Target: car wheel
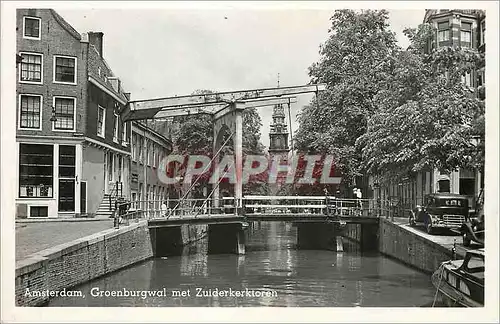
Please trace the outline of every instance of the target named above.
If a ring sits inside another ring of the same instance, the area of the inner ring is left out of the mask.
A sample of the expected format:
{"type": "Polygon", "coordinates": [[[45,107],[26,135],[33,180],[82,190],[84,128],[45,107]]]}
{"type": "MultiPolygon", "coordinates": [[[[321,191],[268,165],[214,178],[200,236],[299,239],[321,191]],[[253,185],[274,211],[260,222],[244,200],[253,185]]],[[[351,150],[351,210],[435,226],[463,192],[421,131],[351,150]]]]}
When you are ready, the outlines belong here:
{"type": "Polygon", "coordinates": [[[463,246],[465,247],[469,247],[471,243],[471,239],[469,238],[467,234],[463,234],[462,239],[463,237],[463,246]]]}

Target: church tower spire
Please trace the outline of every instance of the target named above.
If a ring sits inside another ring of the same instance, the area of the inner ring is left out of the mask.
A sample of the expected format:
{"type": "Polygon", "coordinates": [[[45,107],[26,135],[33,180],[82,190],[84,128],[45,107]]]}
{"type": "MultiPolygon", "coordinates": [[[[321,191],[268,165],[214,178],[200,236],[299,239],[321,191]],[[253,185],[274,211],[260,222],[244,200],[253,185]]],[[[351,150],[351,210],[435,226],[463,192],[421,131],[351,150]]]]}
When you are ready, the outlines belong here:
{"type": "MultiPolygon", "coordinates": [[[[269,134],[270,138],[270,145],[268,151],[271,155],[281,154],[289,152],[288,139],[288,132],[287,125],[285,121],[285,113],[284,108],[282,104],[278,104],[273,107],[272,121],[269,134]]],[[[280,85],[280,75],[278,72],[277,79],[278,89],[280,85]]]]}
{"type": "Polygon", "coordinates": [[[289,151],[288,138],[289,133],[287,125],[285,121],[285,115],[284,108],[282,104],[278,104],[273,107],[272,122],[270,126],[270,134],[269,132],[270,140],[269,153],[281,153],[289,151]]]}

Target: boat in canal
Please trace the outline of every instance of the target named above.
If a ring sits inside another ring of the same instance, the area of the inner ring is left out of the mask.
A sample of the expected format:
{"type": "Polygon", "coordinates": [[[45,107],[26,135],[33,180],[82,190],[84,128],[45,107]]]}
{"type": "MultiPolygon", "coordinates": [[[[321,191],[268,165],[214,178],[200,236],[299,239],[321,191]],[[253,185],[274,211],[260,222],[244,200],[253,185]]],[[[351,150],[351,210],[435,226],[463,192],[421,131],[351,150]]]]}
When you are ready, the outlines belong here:
{"type": "Polygon", "coordinates": [[[436,289],[436,295],[434,301],[434,305],[439,296],[443,305],[454,307],[484,307],[484,249],[467,251],[463,260],[451,260],[442,263],[438,269],[433,274],[431,279],[433,284],[436,289]]]}

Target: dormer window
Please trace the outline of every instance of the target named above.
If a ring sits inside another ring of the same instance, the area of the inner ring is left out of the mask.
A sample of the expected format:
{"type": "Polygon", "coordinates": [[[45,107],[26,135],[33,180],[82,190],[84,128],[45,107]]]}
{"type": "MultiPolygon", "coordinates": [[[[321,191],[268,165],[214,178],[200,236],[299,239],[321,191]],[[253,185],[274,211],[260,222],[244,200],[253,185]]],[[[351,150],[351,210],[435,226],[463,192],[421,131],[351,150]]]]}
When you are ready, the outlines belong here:
{"type": "Polygon", "coordinates": [[[40,40],[41,38],[41,31],[40,29],[41,19],[37,17],[30,17],[26,16],[24,17],[23,18],[23,38],[29,39],[40,40]]]}

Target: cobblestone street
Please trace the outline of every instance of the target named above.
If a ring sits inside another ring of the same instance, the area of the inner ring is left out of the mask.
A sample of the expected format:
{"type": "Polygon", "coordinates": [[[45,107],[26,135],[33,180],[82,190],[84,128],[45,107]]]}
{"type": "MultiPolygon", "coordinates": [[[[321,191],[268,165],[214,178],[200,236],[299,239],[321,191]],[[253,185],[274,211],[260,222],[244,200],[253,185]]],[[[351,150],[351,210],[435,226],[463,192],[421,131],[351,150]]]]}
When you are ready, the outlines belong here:
{"type": "Polygon", "coordinates": [[[99,232],[113,227],[113,220],[106,220],[104,221],[61,222],[47,222],[25,223],[20,223],[16,224],[16,248],[15,246],[16,261],[23,259],[33,253],[61,244],[99,232]]]}

